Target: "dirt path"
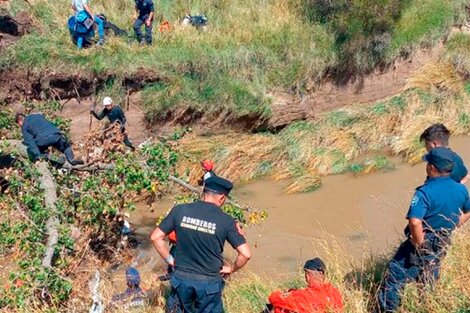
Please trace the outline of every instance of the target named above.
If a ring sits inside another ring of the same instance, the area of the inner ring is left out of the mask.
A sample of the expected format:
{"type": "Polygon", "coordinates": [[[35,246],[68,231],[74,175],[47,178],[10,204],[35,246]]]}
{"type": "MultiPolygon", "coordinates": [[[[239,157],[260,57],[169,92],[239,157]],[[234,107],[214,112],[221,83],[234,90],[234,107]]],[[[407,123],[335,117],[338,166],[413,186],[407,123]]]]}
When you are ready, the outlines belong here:
{"type": "MultiPolygon", "coordinates": [[[[91,99],[82,100],[80,104],[77,99],[74,98],[70,100],[62,100],[63,108],[59,115],[66,118],[70,118],[72,120],[70,134],[73,141],[82,142],[84,137],[90,132],[90,109],[93,103],[92,103],[91,99]]],[[[127,130],[131,141],[137,145],[144,141],[150,136],[146,129],[143,112],[137,104],[130,104],[128,111],[126,105],[122,105],[127,119],[127,130]]],[[[94,118],[93,117],[91,125],[92,129],[99,127],[103,123],[94,118]]],[[[102,109],[102,106],[98,105],[95,110],[99,113],[102,109]]]]}

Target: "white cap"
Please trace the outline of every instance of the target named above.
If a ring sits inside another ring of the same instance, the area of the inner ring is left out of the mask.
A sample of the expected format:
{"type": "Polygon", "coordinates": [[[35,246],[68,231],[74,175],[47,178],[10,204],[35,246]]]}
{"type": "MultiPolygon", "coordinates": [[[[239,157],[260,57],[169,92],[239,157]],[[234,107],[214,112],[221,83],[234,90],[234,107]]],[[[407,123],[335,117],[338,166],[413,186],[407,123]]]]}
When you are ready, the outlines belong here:
{"type": "Polygon", "coordinates": [[[103,105],[106,106],[111,105],[113,103],[111,98],[109,97],[105,97],[103,100],[103,105]]]}

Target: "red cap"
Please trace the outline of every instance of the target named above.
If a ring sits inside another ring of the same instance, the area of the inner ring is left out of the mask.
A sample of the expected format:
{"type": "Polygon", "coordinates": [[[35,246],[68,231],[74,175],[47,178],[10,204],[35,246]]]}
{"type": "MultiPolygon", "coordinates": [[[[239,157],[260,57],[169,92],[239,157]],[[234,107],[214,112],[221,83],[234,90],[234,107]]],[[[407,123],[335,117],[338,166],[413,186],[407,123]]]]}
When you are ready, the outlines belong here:
{"type": "Polygon", "coordinates": [[[201,161],[201,164],[204,170],[209,171],[213,170],[214,166],[214,162],[211,160],[203,160],[205,161],[201,161]]]}

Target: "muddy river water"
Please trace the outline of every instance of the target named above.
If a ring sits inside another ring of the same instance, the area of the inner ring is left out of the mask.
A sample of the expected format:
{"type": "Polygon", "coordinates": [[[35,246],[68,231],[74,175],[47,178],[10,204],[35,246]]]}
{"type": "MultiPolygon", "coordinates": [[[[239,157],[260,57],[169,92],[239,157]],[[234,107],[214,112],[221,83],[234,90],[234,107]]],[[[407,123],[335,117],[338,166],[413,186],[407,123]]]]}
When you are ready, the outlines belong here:
{"type": "MultiPolygon", "coordinates": [[[[272,276],[276,273],[288,273],[296,270],[306,259],[319,255],[336,254],[340,257],[358,261],[371,255],[390,252],[398,243],[402,236],[406,222],[405,217],[414,189],[425,180],[425,163],[414,165],[400,164],[392,171],[356,177],[351,174],[337,175],[324,178],[320,189],[314,192],[303,194],[287,195],[282,191],[286,184],[273,182],[269,180],[261,180],[236,189],[234,193],[238,202],[250,204],[254,207],[267,209],[269,216],[260,226],[253,226],[247,229],[247,238],[253,250],[253,257],[249,264],[250,268],[258,273],[272,276]]],[[[164,210],[172,206],[171,200],[159,203],[160,209],[150,213],[143,207],[132,213],[131,220],[143,242],[138,249],[146,260],[152,256],[159,261],[155,268],[159,268],[162,263],[148,242],[148,235],[155,226],[155,218],[164,210]]],[[[452,138],[451,146],[469,165],[470,159],[470,137],[452,138]]]]}

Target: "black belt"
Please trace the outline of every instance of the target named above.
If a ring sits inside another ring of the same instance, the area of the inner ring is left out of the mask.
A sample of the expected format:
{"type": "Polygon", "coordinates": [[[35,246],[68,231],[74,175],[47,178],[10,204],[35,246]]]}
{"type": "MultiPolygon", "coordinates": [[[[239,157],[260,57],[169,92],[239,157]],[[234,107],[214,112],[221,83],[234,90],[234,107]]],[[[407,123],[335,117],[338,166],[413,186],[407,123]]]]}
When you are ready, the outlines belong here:
{"type": "Polygon", "coordinates": [[[203,274],[185,271],[177,268],[173,274],[183,279],[195,280],[208,281],[218,280],[221,279],[221,275],[215,276],[214,276],[203,274]]]}

